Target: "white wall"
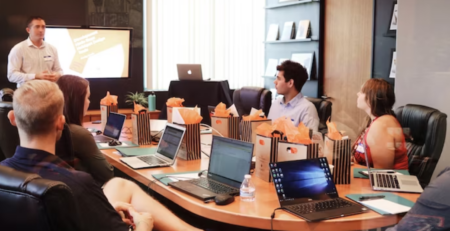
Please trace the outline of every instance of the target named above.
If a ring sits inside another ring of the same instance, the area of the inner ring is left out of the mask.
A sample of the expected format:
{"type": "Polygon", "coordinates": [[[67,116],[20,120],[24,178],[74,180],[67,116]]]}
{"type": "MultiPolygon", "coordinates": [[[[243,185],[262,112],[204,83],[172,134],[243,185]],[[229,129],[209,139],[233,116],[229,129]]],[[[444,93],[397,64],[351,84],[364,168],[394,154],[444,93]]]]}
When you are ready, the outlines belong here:
{"type": "MultiPolygon", "coordinates": [[[[450,22],[450,13],[449,15],[450,4],[450,0],[399,0],[397,43],[397,76],[395,85],[395,89],[397,100],[396,107],[410,103],[424,105],[435,108],[445,113],[450,116],[450,27],[447,22],[450,22]]],[[[450,165],[450,130],[447,125],[446,142],[439,162],[434,174],[433,178],[444,168],[450,165]]],[[[450,117],[447,120],[447,124],[450,124],[450,117]]]]}

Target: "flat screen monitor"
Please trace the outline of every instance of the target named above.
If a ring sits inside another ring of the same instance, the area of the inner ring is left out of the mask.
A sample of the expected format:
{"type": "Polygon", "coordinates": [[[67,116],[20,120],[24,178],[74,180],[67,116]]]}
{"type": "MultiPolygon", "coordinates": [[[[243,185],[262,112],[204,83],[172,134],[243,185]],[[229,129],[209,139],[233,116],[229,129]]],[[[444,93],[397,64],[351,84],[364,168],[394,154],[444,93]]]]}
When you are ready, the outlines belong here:
{"type": "Polygon", "coordinates": [[[65,74],[75,75],[86,78],[128,78],[130,71],[130,58],[131,28],[75,28],[47,26],[45,34],[45,41],[56,47],[58,54],[60,63],[64,73],[65,74]]]}

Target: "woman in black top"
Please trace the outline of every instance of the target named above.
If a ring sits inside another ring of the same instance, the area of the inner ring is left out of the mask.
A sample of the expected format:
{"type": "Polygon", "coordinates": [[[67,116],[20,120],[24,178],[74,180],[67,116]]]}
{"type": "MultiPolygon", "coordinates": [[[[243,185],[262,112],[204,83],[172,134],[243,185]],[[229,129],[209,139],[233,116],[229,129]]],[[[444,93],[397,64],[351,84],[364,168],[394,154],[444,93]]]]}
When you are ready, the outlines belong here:
{"type": "Polygon", "coordinates": [[[88,108],[90,103],[89,99],[90,95],[90,91],[89,82],[85,79],[77,76],[69,75],[64,75],[56,82],[64,95],[64,114],[66,122],[69,126],[74,154],[77,159],[74,163],[71,163],[76,170],[84,171],[91,174],[96,181],[102,185],[113,177],[113,166],[108,163],[104,156],[97,147],[96,143],[91,134],[88,130],[82,127],[83,118],[88,108]]]}

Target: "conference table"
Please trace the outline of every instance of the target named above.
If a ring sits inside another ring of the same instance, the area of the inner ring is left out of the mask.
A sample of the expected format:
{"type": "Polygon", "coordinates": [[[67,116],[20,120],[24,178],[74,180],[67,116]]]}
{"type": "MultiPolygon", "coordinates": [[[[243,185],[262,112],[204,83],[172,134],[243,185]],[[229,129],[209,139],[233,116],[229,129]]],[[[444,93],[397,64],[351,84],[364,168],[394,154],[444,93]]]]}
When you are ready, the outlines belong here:
{"type": "MultiPolygon", "coordinates": [[[[141,183],[148,186],[154,191],[191,212],[200,216],[217,221],[240,226],[262,229],[271,229],[271,215],[275,208],[279,208],[279,204],[273,183],[266,182],[256,177],[251,177],[256,187],[256,197],[254,202],[241,202],[238,196],[234,202],[225,206],[219,206],[214,203],[206,203],[191,196],[165,185],[152,177],[152,174],[163,174],[181,172],[204,170],[208,169],[209,159],[206,155],[202,155],[201,159],[188,161],[178,158],[175,164],[170,167],[153,168],[137,170],[132,169],[120,161],[121,156],[114,148],[102,150],[108,161],[116,168],[141,183]]],[[[344,230],[362,230],[390,226],[398,223],[402,217],[401,215],[393,215],[383,216],[373,211],[371,211],[361,214],[318,222],[308,222],[300,218],[282,210],[278,210],[273,221],[273,230],[303,230],[326,231],[333,230],[337,231],[344,230]]],[[[368,179],[353,178],[352,175],[351,184],[345,185],[336,185],[340,197],[344,197],[348,194],[373,193],[368,179]]],[[[206,144],[210,144],[212,137],[209,133],[201,136],[202,142],[202,150],[209,153],[211,147],[206,144]]],[[[394,193],[415,202],[421,194],[399,193],[394,193]]],[[[131,134],[121,134],[121,140],[131,140],[131,134]]],[[[100,126],[86,121],[83,126],[92,128],[100,126]]],[[[127,120],[125,126],[131,126],[131,121],[127,120]]]]}

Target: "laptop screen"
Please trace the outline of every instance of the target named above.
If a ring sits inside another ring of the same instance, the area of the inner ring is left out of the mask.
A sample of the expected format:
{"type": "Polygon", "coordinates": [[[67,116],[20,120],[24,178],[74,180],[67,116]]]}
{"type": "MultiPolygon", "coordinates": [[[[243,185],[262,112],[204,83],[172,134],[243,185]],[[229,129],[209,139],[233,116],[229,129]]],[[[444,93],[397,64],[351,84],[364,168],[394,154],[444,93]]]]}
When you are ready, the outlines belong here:
{"type": "Polygon", "coordinates": [[[109,116],[107,120],[103,134],[105,136],[110,137],[117,140],[119,139],[124,123],[126,116],[121,114],[110,112],[109,116]]]}
{"type": "Polygon", "coordinates": [[[165,129],[158,145],[157,153],[161,154],[170,159],[174,159],[175,156],[182,141],[184,133],[184,129],[178,129],[174,126],[166,125],[165,129]]]}
{"type": "Polygon", "coordinates": [[[270,164],[271,174],[272,174],[275,187],[280,202],[286,201],[299,200],[306,202],[306,201],[317,200],[324,200],[338,197],[338,195],[326,158],[318,158],[316,159],[312,159],[273,163],[270,164]]]}
{"type": "Polygon", "coordinates": [[[251,162],[253,151],[253,144],[248,142],[216,136],[213,137],[210,160],[208,172],[208,176],[212,175],[228,179],[237,182],[242,183],[246,174],[249,174],[251,166],[251,162]]]}

